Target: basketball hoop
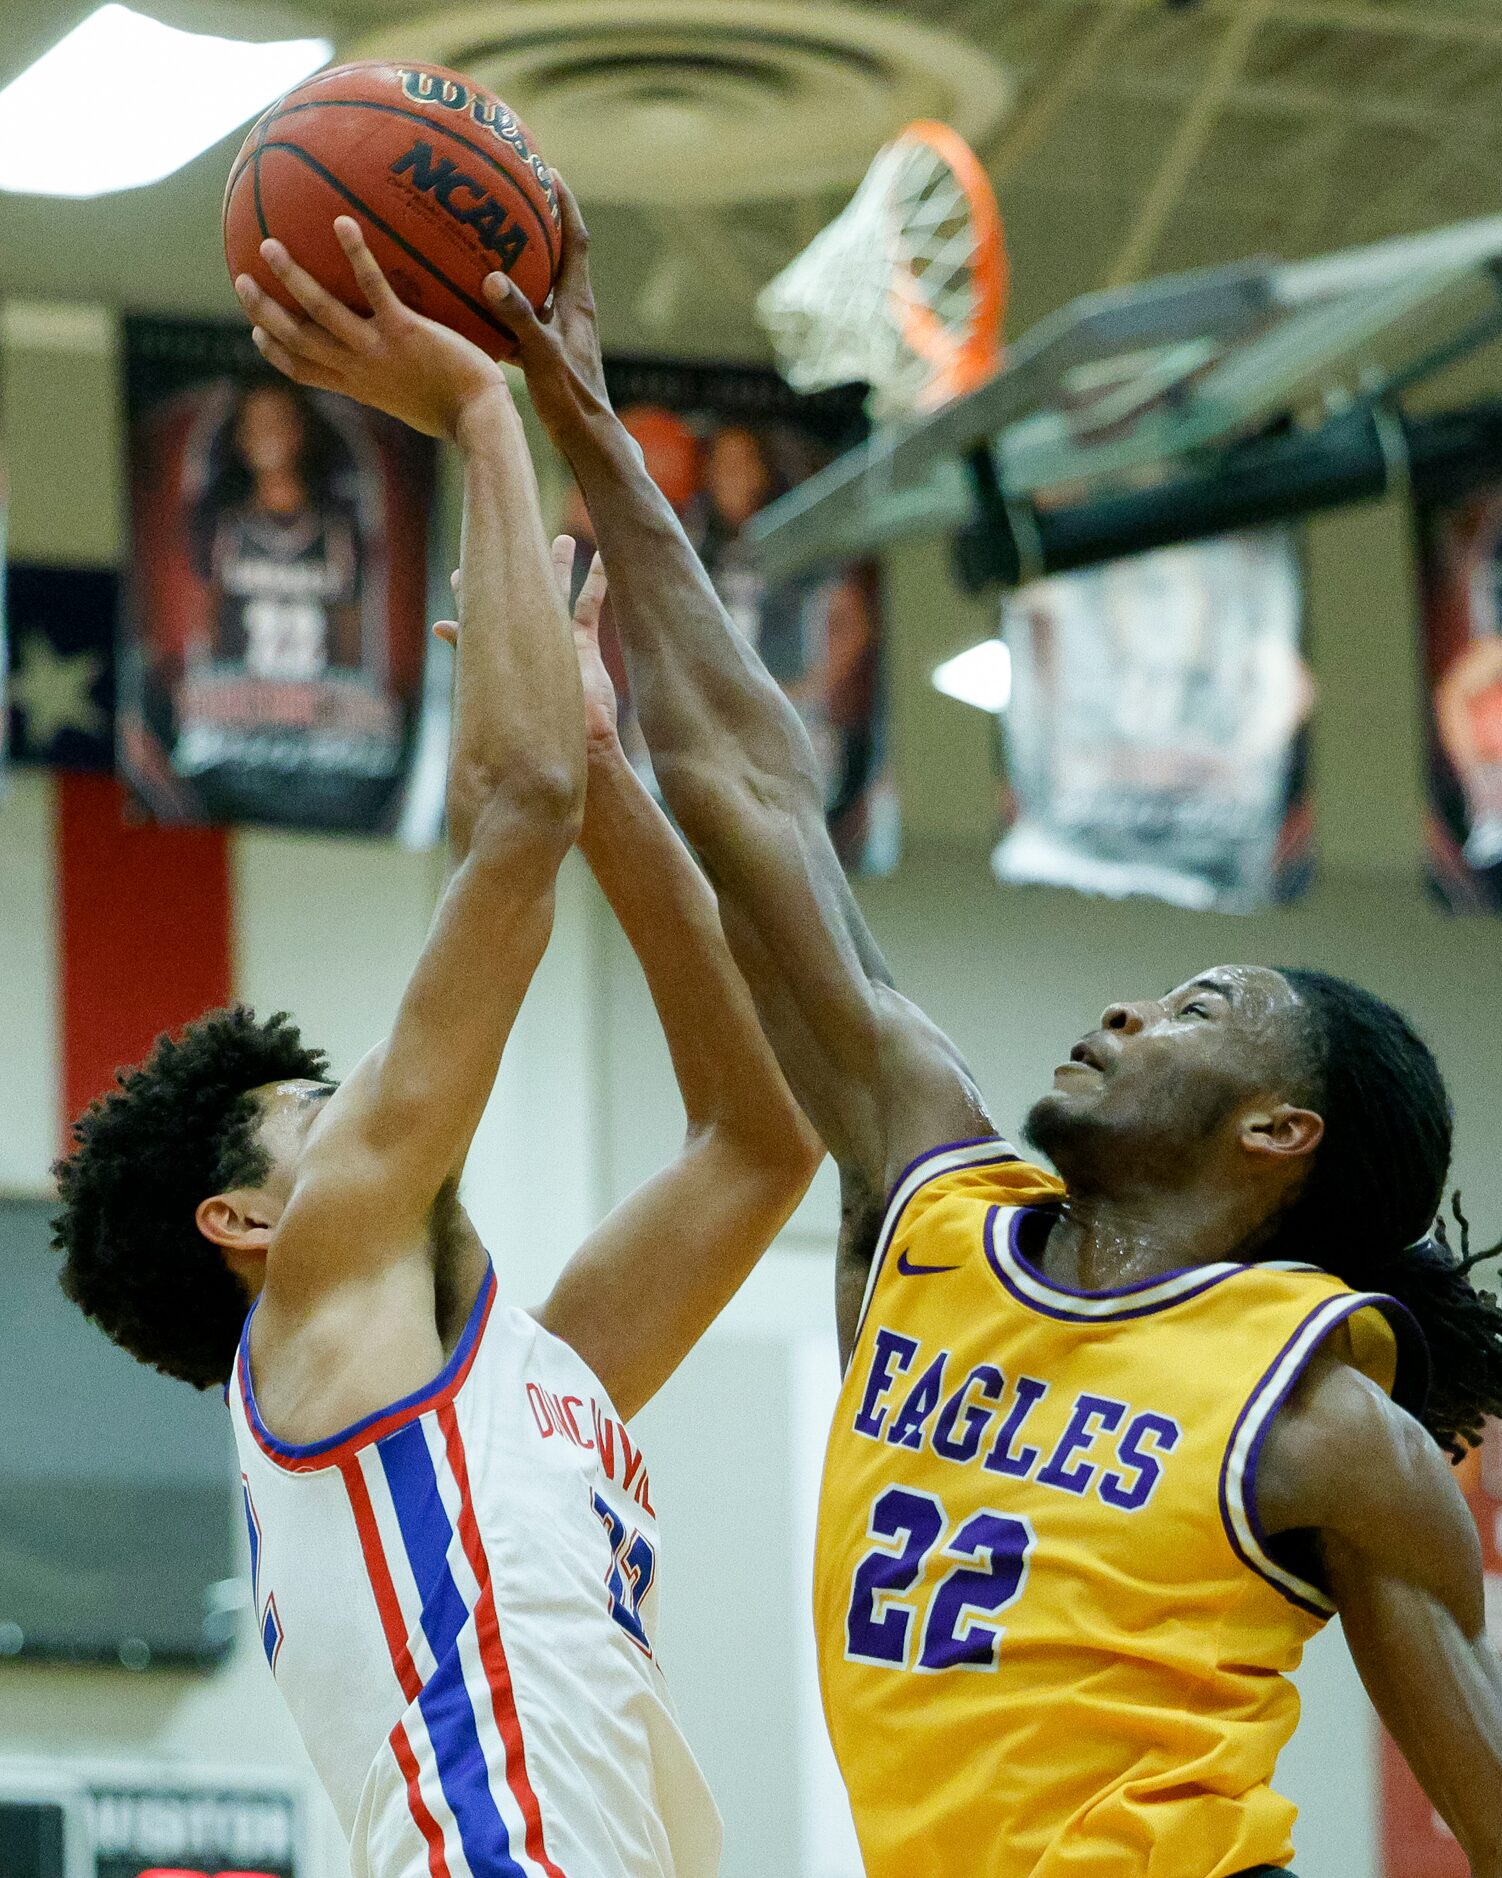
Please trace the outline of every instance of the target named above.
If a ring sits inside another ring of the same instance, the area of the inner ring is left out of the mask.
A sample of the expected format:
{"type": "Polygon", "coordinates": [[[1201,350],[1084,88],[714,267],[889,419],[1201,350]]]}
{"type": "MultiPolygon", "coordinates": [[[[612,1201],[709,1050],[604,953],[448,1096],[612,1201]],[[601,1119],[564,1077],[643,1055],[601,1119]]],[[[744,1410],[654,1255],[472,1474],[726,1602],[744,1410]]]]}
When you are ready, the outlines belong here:
{"type": "Polygon", "coordinates": [[[920,119],[881,150],[846,209],[758,296],[758,313],[775,346],[783,376],[797,389],[810,390],[863,380],[872,385],[871,410],[880,418],[934,409],[991,378],[1000,367],[1000,330],[1007,297],[1008,267],[999,207],[981,163],[961,136],[945,123],[920,119]]]}

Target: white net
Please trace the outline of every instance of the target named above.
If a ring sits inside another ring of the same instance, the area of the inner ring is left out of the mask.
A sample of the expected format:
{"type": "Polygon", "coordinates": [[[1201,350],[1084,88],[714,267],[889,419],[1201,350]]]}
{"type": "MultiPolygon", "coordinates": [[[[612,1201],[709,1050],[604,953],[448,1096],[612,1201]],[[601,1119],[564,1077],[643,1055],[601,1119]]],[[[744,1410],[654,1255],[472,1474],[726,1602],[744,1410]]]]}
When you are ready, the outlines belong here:
{"type": "Polygon", "coordinates": [[[858,380],[870,383],[872,414],[884,418],[924,408],[945,378],[947,366],[982,316],[977,273],[980,238],[965,189],[942,154],[923,138],[904,135],[882,149],[846,209],[758,295],[757,312],[775,347],[783,376],[798,390],[814,390],[858,380]]]}

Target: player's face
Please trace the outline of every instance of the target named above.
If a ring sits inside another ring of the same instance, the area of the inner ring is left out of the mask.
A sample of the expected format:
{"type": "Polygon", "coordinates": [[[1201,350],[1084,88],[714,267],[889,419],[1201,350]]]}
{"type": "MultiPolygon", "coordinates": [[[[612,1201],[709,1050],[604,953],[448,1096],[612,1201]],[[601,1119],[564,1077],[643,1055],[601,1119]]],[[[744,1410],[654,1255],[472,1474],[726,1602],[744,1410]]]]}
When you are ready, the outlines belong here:
{"type": "Polygon", "coordinates": [[[304,443],[304,427],[301,413],[294,398],[275,386],[252,390],[245,399],[236,428],[236,442],[251,472],[261,474],[285,472],[295,468],[304,443]]]}
{"type": "Polygon", "coordinates": [[[1051,1157],[1070,1183],[1112,1188],[1138,1181],[1162,1185],[1185,1180],[1235,1141],[1243,1117],[1256,1107],[1298,1100],[1299,1057],[1297,1035],[1298,999],[1282,975],[1262,967],[1219,966],[1179,986],[1164,997],[1112,1004],[1054,1073],[1052,1090],[1033,1106],[1026,1122],[1027,1138],[1051,1157]]]}

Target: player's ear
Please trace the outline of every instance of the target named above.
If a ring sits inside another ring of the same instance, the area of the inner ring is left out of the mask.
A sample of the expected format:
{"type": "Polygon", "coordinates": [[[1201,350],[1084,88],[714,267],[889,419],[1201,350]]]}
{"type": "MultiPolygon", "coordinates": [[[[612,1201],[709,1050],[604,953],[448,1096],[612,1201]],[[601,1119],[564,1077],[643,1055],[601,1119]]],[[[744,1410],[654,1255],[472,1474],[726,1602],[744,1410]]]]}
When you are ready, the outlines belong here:
{"type": "Polygon", "coordinates": [[[1241,1144],[1245,1151],[1256,1156],[1296,1160],[1313,1153],[1324,1135],[1324,1121],[1317,1112],[1290,1104],[1280,1104],[1251,1111],[1242,1117],[1240,1132],[1241,1144]]]}
{"type": "Polygon", "coordinates": [[[265,1196],[257,1189],[239,1188],[211,1196],[200,1202],[195,1211],[195,1222],[203,1236],[223,1250],[227,1262],[234,1266],[239,1258],[264,1261],[275,1222],[265,1196]]]}

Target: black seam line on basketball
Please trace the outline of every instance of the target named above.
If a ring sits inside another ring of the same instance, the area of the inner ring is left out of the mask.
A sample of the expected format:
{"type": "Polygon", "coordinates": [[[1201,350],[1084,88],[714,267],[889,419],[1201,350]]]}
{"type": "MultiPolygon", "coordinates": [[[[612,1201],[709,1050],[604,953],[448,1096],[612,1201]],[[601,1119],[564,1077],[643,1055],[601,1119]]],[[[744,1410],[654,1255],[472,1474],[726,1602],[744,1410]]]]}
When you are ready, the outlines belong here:
{"type": "MultiPolygon", "coordinates": [[[[430,129],[436,128],[441,134],[469,150],[515,186],[515,179],[502,163],[481,146],[435,119],[405,108],[369,100],[322,98],[291,106],[274,115],[279,118],[305,111],[333,107],[363,109],[404,118],[430,129]]],[[[525,192],[518,191],[518,196],[536,221],[547,251],[550,270],[556,269],[558,262],[553,243],[553,231],[547,217],[541,215],[525,192]]]]}
{"type": "MultiPolygon", "coordinates": [[[[248,168],[252,170],[253,185],[258,179],[258,168],[255,167],[259,149],[259,144],[256,149],[242,153],[233,170],[226,186],[221,217],[221,230],[227,241],[229,214],[236,187],[248,168]]],[[[258,198],[255,205],[263,237],[266,233],[265,219],[258,198]]],[[[260,133],[264,139],[264,130],[260,133]]]]}
{"type": "Polygon", "coordinates": [[[263,240],[269,238],[270,232],[264,209],[261,186],[261,159],[270,125],[270,114],[266,113],[261,120],[257,144],[251,160],[255,211],[263,240]]]}
{"type": "Polygon", "coordinates": [[[320,176],[339,194],[435,279],[468,308],[478,315],[504,339],[514,342],[514,336],[501,325],[483,302],[477,301],[454,283],[433,263],[392,228],[316,159],[298,145],[278,141],[265,144],[264,151],[281,150],[297,157],[320,176]]]}

